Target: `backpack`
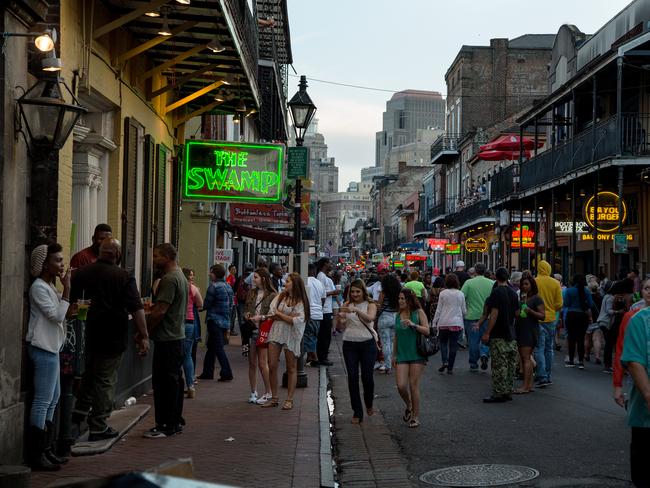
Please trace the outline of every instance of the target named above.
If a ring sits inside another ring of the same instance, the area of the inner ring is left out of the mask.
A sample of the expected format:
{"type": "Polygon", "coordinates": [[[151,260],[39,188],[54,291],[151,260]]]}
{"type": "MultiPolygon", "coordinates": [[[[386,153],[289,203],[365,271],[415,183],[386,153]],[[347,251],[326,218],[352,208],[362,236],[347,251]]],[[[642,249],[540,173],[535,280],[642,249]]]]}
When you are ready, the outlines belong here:
{"type": "Polygon", "coordinates": [[[245,277],[241,276],[236,287],[236,295],[238,303],[245,303],[247,295],[251,287],[246,283],[245,277]]]}

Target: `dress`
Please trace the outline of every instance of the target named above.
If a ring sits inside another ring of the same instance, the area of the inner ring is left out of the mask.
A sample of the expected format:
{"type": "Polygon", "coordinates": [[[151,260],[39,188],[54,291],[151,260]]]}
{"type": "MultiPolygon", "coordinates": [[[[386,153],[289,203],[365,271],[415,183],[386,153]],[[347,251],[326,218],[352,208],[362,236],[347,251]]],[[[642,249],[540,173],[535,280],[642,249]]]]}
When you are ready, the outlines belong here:
{"type": "Polygon", "coordinates": [[[303,302],[299,302],[292,306],[287,306],[287,298],[280,303],[278,295],[271,303],[269,315],[273,315],[278,311],[284,314],[291,315],[296,315],[293,319],[293,324],[289,324],[281,320],[274,320],[269,334],[268,341],[285,346],[298,357],[301,353],[301,343],[305,328],[305,314],[303,302]]]}
{"type": "MultiPolygon", "coordinates": [[[[538,319],[533,317],[528,313],[526,318],[521,317],[517,319],[516,331],[517,347],[537,347],[539,330],[538,319]]],[[[529,309],[536,310],[539,305],[544,303],[540,296],[536,295],[526,302],[529,309]]]]}

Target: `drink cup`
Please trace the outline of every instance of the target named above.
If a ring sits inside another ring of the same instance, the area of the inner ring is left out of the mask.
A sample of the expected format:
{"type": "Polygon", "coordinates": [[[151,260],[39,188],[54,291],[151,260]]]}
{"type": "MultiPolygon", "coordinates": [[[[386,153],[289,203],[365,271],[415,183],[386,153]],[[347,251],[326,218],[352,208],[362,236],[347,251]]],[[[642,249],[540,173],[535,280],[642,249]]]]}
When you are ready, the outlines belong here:
{"type": "Polygon", "coordinates": [[[82,299],[78,299],[77,301],[77,305],[78,309],[77,316],[78,320],[85,321],[87,320],[88,309],[89,309],[91,300],[82,299]]]}
{"type": "Polygon", "coordinates": [[[151,297],[145,297],[141,298],[143,306],[144,312],[147,316],[151,311],[152,303],[152,301],[151,297]]]}

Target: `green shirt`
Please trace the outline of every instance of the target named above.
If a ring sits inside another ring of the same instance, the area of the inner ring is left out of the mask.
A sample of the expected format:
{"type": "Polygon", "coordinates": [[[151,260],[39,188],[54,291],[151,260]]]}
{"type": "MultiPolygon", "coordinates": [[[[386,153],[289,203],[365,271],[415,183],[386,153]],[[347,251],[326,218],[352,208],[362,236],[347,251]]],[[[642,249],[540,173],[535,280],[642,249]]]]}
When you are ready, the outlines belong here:
{"type": "MultiPolygon", "coordinates": [[[[650,308],[647,308],[635,314],[631,319],[625,331],[623,351],[621,358],[621,362],[625,368],[629,362],[633,362],[641,364],[650,378],[650,308]]],[[[643,396],[635,386],[632,389],[628,406],[628,424],[632,427],[650,428],[650,412],[643,396]]]]}
{"type": "Polygon", "coordinates": [[[464,320],[476,320],[480,319],[483,312],[484,305],[486,300],[490,295],[493,289],[494,281],[488,279],[480,275],[466,281],[465,282],[461,290],[465,297],[467,308],[467,313],[464,320]]]}
{"type": "Polygon", "coordinates": [[[188,296],[189,296],[188,281],[180,269],[176,269],[165,274],[162,278],[160,282],[156,298],[156,302],[169,304],[169,308],[158,325],[153,330],[151,336],[152,340],[157,341],[168,341],[185,339],[184,327],[188,296]]]}
{"type": "MultiPolygon", "coordinates": [[[[415,361],[426,360],[427,358],[418,354],[416,342],[418,333],[411,327],[402,326],[401,321],[400,314],[397,312],[395,322],[395,330],[397,345],[396,356],[396,361],[397,363],[409,361],[415,361]]],[[[410,320],[414,323],[419,324],[419,316],[417,310],[411,313],[410,320]]]]}
{"type": "Polygon", "coordinates": [[[404,286],[404,288],[406,288],[414,292],[415,296],[421,299],[424,295],[423,294],[425,287],[423,283],[419,281],[415,280],[411,280],[413,281],[408,281],[404,286]]]}

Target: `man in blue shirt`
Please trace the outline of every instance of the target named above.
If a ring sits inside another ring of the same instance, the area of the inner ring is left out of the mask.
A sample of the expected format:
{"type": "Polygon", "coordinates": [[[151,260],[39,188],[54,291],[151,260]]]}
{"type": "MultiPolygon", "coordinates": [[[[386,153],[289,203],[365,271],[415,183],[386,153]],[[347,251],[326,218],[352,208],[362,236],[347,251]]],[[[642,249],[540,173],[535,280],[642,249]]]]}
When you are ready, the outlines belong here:
{"type": "Polygon", "coordinates": [[[225,281],[226,270],[222,264],[216,264],[211,268],[210,273],[211,284],[208,288],[204,303],[204,308],[207,312],[207,329],[208,333],[207,350],[204,358],[203,371],[198,379],[214,379],[215,357],[221,366],[219,381],[232,381],[233,375],[224,347],[225,343],[225,334],[230,328],[230,316],[234,295],[232,288],[225,281]]]}

